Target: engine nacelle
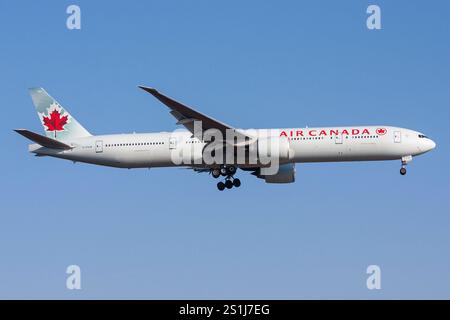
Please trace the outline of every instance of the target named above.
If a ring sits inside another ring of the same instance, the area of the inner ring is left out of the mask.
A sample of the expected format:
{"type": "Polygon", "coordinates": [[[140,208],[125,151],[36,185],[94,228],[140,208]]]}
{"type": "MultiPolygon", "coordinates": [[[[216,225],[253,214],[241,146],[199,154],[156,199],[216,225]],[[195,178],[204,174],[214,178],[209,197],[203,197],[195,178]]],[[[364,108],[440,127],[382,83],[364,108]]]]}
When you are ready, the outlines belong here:
{"type": "Polygon", "coordinates": [[[269,137],[258,138],[257,143],[257,150],[258,158],[262,163],[266,162],[270,159],[277,159],[278,163],[286,162],[294,158],[294,151],[290,147],[290,142],[288,138],[284,137],[273,136],[269,137]]]}
{"type": "Polygon", "coordinates": [[[286,164],[280,165],[277,173],[275,174],[264,174],[268,172],[267,168],[260,168],[256,173],[257,177],[265,180],[266,183],[291,183],[295,182],[295,163],[288,163],[286,164]]]}

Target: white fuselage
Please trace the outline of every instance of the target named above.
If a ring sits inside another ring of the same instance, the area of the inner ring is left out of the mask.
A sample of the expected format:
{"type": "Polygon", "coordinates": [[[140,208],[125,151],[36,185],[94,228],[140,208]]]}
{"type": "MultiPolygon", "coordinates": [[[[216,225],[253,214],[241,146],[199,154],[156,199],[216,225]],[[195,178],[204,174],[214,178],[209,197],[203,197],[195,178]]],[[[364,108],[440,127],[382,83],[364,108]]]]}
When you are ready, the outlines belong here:
{"type": "MultiPolygon", "coordinates": [[[[348,127],[305,128],[270,129],[273,136],[287,138],[292,155],[288,162],[317,162],[391,160],[401,159],[406,156],[414,156],[427,152],[435,147],[435,143],[420,133],[409,129],[385,126],[356,126],[348,127]]],[[[202,157],[202,151],[205,143],[196,138],[188,131],[177,131],[173,132],[146,133],[142,134],[121,134],[92,136],[63,142],[73,147],[69,150],[58,150],[45,148],[36,144],[30,145],[30,151],[39,155],[46,155],[75,161],[107,166],[126,168],[139,168],[185,166],[186,164],[174,163],[173,158],[173,152],[188,149],[196,157],[202,157]]],[[[259,130],[239,130],[244,133],[253,134],[259,130]]]]}

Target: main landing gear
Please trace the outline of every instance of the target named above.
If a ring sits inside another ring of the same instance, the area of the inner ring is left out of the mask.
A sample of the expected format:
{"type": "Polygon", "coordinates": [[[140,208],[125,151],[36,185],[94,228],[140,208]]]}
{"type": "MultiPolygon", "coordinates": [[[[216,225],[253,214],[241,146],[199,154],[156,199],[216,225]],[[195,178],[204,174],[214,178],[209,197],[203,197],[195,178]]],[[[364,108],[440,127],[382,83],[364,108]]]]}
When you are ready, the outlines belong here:
{"type": "Polygon", "coordinates": [[[408,156],[406,156],[402,157],[401,162],[402,160],[402,166],[400,170],[400,174],[403,175],[405,175],[407,173],[406,166],[408,163],[412,161],[412,156],[410,155],[408,156]]]}
{"type": "Polygon", "coordinates": [[[230,189],[233,187],[240,187],[241,183],[239,179],[233,177],[236,172],[236,167],[232,166],[221,166],[220,168],[216,168],[211,170],[211,174],[214,178],[218,178],[222,176],[226,177],[224,182],[221,181],[217,183],[217,186],[218,190],[222,191],[226,189],[230,189]]]}

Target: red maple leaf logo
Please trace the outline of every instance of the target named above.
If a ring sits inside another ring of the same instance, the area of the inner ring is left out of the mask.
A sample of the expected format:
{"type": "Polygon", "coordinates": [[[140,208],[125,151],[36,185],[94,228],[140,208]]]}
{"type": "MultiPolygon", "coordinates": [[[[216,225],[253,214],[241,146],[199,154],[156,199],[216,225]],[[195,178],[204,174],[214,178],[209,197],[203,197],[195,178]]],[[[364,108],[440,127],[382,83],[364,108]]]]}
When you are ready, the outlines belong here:
{"type": "Polygon", "coordinates": [[[62,116],[61,118],[61,113],[55,109],[50,113],[49,117],[43,116],[43,124],[47,127],[46,131],[63,131],[64,129],[64,125],[66,125],[68,120],[68,115],[62,116]]]}
{"type": "Polygon", "coordinates": [[[382,135],[386,134],[387,130],[388,129],[382,128],[378,128],[377,127],[376,132],[378,135],[382,135]]]}

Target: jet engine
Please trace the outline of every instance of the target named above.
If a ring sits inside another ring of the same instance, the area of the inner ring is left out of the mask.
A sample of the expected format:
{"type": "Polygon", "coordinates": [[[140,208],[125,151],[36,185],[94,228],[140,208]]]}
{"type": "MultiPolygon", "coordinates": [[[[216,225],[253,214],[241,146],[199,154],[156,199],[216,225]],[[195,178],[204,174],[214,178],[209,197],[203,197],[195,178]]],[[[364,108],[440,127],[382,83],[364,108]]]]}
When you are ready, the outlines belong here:
{"type": "Polygon", "coordinates": [[[257,140],[257,149],[258,159],[263,162],[265,159],[269,159],[271,158],[276,159],[280,162],[284,162],[288,161],[292,159],[294,155],[294,151],[290,147],[290,143],[288,137],[264,137],[257,140]]]}
{"type": "Polygon", "coordinates": [[[266,174],[269,172],[268,168],[260,168],[252,174],[256,175],[259,178],[264,179],[266,183],[291,183],[295,182],[295,163],[286,163],[288,164],[283,164],[279,166],[278,172],[274,174],[266,174]]]}

